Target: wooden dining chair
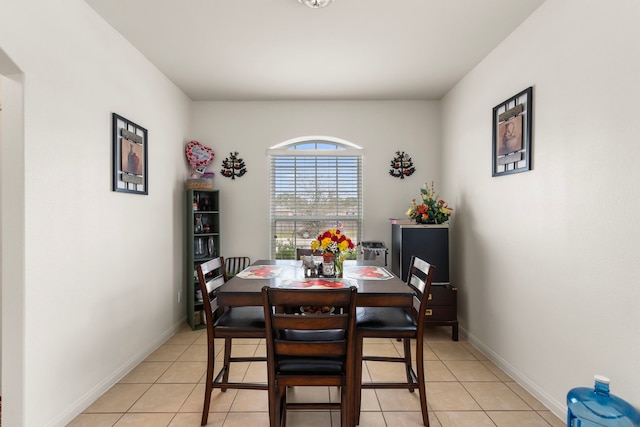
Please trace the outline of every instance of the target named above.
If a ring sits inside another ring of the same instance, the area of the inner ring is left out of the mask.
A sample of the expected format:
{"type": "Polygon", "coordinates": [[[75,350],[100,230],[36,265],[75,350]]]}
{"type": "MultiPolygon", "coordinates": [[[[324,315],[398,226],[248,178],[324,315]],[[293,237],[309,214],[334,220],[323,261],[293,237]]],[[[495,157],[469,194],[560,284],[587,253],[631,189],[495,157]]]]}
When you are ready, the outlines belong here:
{"type": "Polygon", "coordinates": [[[414,256],[411,261],[407,277],[407,283],[414,293],[414,304],[412,308],[390,307],[366,307],[358,309],[356,324],[357,338],[356,359],[356,393],[355,424],[359,423],[361,396],[361,389],[401,389],[405,388],[412,392],[417,388],[419,393],[423,422],[424,426],[429,426],[425,381],[424,376],[424,327],[431,284],[435,267],[423,260],[414,256]],[[392,362],[405,364],[406,382],[362,382],[362,361],[392,362]],[[394,338],[403,340],[403,357],[368,355],[363,355],[363,343],[365,338],[394,338]],[[412,367],[411,352],[411,339],[416,339],[416,370],[412,367]]]}
{"type": "Polygon", "coordinates": [[[269,415],[271,427],[285,427],[287,410],[327,409],[341,409],[341,427],[352,426],[354,402],[354,371],[355,303],[356,287],[338,289],[288,289],[264,287],[262,293],[267,339],[267,358],[269,390],[269,415]],[[340,402],[318,402],[304,403],[287,401],[287,388],[300,386],[336,386],[340,388],[341,395],[340,402]],[[335,310],[319,310],[321,314],[304,313],[303,308],[309,306],[330,307],[335,310]]]}
{"type": "Polygon", "coordinates": [[[227,279],[230,279],[243,270],[248,267],[251,263],[249,257],[226,257],[225,260],[225,267],[227,274],[227,279]]]}
{"type": "Polygon", "coordinates": [[[204,300],[204,305],[207,333],[207,345],[208,355],[204,402],[201,425],[207,424],[212,390],[217,387],[224,393],[228,388],[268,390],[268,385],[264,383],[253,383],[229,382],[230,365],[234,362],[243,362],[266,361],[266,357],[262,356],[242,357],[231,357],[232,339],[265,338],[265,328],[264,313],[261,306],[247,307],[235,307],[231,308],[218,306],[216,294],[218,289],[225,283],[227,278],[224,257],[218,257],[201,264],[197,268],[197,274],[202,295],[209,298],[204,300]],[[223,363],[217,373],[215,367],[215,350],[214,343],[217,338],[224,339],[224,350],[223,363]]]}

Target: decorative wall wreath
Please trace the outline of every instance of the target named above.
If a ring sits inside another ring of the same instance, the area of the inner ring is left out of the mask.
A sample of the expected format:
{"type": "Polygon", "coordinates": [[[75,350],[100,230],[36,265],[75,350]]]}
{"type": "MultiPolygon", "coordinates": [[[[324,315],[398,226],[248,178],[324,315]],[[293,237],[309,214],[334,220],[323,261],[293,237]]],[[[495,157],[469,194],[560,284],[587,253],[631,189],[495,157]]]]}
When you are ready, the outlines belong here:
{"type": "Polygon", "coordinates": [[[390,175],[398,178],[403,179],[407,176],[412,175],[415,171],[411,157],[403,151],[396,151],[396,156],[390,161],[391,168],[389,171],[390,175]]]}
{"type": "Polygon", "coordinates": [[[244,160],[238,156],[238,151],[234,152],[231,152],[229,157],[225,158],[222,162],[221,174],[226,177],[233,179],[233,180],[237,177],[242,177],[247,171],[244,160]]]}

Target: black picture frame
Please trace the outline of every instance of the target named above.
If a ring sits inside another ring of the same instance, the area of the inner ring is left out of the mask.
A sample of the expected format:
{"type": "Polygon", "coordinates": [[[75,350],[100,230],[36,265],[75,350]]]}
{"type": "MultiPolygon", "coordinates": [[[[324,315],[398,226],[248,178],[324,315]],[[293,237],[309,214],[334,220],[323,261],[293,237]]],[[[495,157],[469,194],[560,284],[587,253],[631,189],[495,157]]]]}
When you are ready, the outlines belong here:
{"type": "Polygon", "coordinates": [[[147,129],[115,113],[112,113],[112,136],[113,144],[112,149],[113,157],[112,161],[113,167],[112,187],[113,191],[145,195],[148,195],[148,134],[147,129]]]}
{"type": "Polygon", "coordinates": [[[492,177],[528,171],[532,169],[532,142],[533,88],[529,87],[494,107],[492,115],[492,177]]]}

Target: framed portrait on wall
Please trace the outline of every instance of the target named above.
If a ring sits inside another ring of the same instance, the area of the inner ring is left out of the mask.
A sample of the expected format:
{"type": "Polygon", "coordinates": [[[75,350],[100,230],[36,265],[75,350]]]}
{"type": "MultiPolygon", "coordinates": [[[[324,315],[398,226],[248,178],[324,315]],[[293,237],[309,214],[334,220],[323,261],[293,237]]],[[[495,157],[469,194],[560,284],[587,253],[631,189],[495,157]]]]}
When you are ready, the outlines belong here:
{"type": "Polygon", "coordinates": [[[147,195],[148,193],[148,171],[147,130],[131,121],[115,113],[112,114],[113,138],[113,167],[112,186],[113,191],[147,195]]]}
{"type": "Polygon", "coordinates": [[[494,107],[492,117],[492,176],[498,176],[531,170],[531,146],[532,124],[532,86],[494,107]]]}

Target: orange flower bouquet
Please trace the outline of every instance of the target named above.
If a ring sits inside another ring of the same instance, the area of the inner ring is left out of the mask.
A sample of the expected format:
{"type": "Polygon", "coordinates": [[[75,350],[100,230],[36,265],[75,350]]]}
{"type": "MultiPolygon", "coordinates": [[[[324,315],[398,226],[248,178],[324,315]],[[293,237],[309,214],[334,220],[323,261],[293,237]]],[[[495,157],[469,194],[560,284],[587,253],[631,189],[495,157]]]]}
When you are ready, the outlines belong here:
{"type": "Polygon", "coordinates": [[[452,214],[453,209],[448,206],[444,200],[440,199],[438,194],[435,190],[433,182],[430,187],[425,183],[421,190],[422,203],[418,205],[415,198],[413,199],[411,208],[406,212],[406,216],[415,220],[419,224],[441,224],[447,222],[452,214]]]}

